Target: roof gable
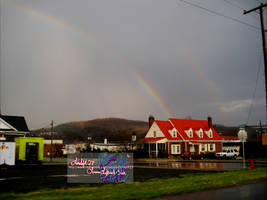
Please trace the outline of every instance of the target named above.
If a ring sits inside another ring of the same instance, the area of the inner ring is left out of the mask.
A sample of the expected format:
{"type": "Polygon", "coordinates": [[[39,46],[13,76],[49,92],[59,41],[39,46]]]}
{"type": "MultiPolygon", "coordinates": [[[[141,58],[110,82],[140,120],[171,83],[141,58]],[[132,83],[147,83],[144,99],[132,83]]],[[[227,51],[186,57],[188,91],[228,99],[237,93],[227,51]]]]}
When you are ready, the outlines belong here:
{"type": "Polygon", "coordinates": [[[15,131],[15,128],[10,125],[4,121],[5,120],[0,119],[0,131],[15,131]]]}
{"type": "Polygon", "coordinates": [[[152,138],[165,137],[163,133],[157,124],[158,123],[153,122],[152,126],[150,127],[145,137],[146,138],[152,138]]]}
{"type": "Polygon", "coordinates": [[[20,116],[10,116],[0,115],[0,131],[4,131],[21,132],[29,132],[29,130],[24,117],[20,116]]]}

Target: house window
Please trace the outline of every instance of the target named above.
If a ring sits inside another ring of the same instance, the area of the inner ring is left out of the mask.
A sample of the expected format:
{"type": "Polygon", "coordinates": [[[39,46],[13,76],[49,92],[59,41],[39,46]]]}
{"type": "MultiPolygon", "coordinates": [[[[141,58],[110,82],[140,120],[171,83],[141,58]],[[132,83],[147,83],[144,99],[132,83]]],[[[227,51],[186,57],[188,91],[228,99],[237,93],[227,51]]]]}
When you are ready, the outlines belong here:
{"type": "Polygon", "coordinates": [[[213,137],[212,134],[212,130],[210,130],[209,133],[209,137],[212,138],[213,137]]]}
{"type": "Polygon", "coordinates": [[[189,137],[192,138],[193,137],[193,133],[192,130],[189,130],[189,137]]]}
{"type": "Polygon", "coordinates": [[[173,137],[177,137],[176,132],[174,129],[173,133],[173,137]]]}
{"type": "Polygon", "coordinates": [[[209,151],[211,152],[215,151],[215,144],[209,144],[209,151]]]}
{"type": "Polygon", "coordinates": [[[153,132],[153,137],[156,137],[156,131],[153,132]]]}
{"type": "Polygon", "coordinates": [[[184,130],[188,137],[191,138],[193,137],[193,132],[191,127],[189,130],[184,130]]]}
{"type": "Polygon", "coordinates": [[[202,128],[199,132],[199,137],[202,138],[203,138],[203,133],[202,128]]]}
{"type": "Polygon", "coordinates": [[[204,152],[205,150],[205,144],[201,144],[201,151],[204,152]]]}
{"type": "Polygon", "coordinates": [[[171,154],[180,154],[180,144],[172,144],[171,147],[171,154]]]}

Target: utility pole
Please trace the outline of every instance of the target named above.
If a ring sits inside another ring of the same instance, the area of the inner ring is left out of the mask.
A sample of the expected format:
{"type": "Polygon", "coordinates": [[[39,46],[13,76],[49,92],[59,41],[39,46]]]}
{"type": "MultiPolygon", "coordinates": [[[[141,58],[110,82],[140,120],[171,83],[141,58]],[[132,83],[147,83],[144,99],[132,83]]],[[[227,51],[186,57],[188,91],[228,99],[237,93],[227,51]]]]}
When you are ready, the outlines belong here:
{"type": "Polygon", "coordinates": [[[54,129],[53,125],[54,127],[54,122],[52,119],[51,124],[51,140],[50,153],[50,161],[52,161],[52,157],[53,147],[53,127],[54,129]]]}
{"type": "Polygon", "coordinates": [[[1,93],[2,85],[2,79],[1,81],[2,76],[1,72],[3,60],[2,62],[2,31],[3,33],[2,28],[2,6],[3,2],[0,0],[0,115],[2,115],[2,105],[1,107],[2,101],[2,97],[1,93]]]}
{"type": "Polygon", "coordinates": [[[265,73],[265,85],[266,101],[266,106],[265,104],[266,110],[266,125],[267,123],[267,53],[266,42],[265,31],[264,24],[263,7],[267,7],[267,3],[263,4],[262,2],[261,5],[252,9],[247,11],[245,9],[244,11],[244,15],[249,13],[255,11],[259,10],[261,25],[262,42],[263,48],[264,61],[265,73]]]}

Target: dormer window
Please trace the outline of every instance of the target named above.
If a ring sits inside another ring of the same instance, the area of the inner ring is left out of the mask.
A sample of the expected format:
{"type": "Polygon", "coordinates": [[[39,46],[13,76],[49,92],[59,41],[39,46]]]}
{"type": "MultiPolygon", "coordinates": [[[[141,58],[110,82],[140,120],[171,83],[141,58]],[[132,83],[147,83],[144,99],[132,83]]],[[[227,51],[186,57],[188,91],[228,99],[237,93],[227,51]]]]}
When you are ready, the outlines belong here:
{"type": "Polygon", "coordinates": [[[171,137],[177,137],[177,131],[174,127],[173,129],[169,130],[168,131],[171,137]]]}
{"type": "Polygon", "coordinates": [[[212,138],[213,136],[212,130],[210,128],[209,133],[209,137],[212,138]]]}
{"type": "Polygon", "coordinates": [[[173,137],[177,137],[176,131],[174,129],[173,133],[173,137]]]}
{"type": "Polygon", "coordinates": [[[189,137],[192,138],[193,136],[193,132],[191,128],[189,131],[189,137]]]}
{"type": "Polygon", "coordinates": [[[195,131],[199,138],[203,138],[203,131],[201,127],[198,132],[197,130],[195,131]]]}
{"type": "Polygon", "coordinates": [[[209,131],[205,131],[206,135],[210,138],[214,137],[213,136],[213,134],[212,129],[207,130],[209,131]]]}
{"type": "Polygon", "coordinates": [[[202,138],[203,138],[203,130],[201,128],[199,131],[199,137],[202,138]]]}
{"type": "Polygon", "coordinates": [[[192,138],[193,136],[193,131],[191,127],[189,130],[185,130],[185,132],[189,138],[192,138]]]}

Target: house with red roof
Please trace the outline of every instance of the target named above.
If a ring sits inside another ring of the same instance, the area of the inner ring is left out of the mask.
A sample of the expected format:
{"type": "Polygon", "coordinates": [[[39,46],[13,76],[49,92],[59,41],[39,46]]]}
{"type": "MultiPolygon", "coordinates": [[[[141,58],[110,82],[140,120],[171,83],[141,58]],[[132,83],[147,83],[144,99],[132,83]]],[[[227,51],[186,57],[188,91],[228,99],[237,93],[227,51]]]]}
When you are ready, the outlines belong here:
{"type": "Polygon", "coordinates": [[[154,117],[149,117],[149,129],[145,137],[141,140],[144,144],[144,148],[148,150],[150,157],[158,157],[160,151],[167,151],[170,157],[179,157],[188,152],[195,153],[199,154],[214,153],[222,151],[222,138],[215,130],[212,125],[212,118],[208,116],[208,120],[177,119],[171,118],[167,121],[155,120],[154,117]]]}

